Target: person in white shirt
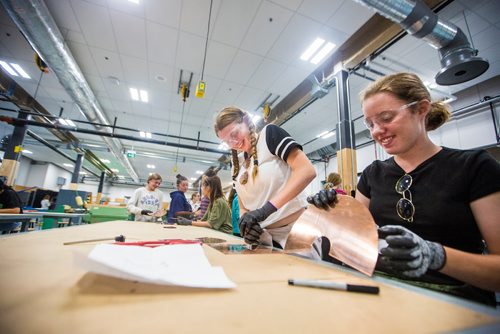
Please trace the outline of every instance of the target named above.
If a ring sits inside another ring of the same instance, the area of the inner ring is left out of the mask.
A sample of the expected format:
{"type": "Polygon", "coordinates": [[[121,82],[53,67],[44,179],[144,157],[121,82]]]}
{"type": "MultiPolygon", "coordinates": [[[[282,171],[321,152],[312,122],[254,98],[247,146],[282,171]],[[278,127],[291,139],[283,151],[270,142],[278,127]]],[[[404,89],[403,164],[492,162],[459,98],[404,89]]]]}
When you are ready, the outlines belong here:
{"type": "Polygon", "coordinates": [[[165,214],[165,213],[162,207],[163,197],[163,193],[158,189],[161,184],[162,180],[161,176],[157,173],[153,173],[148,177],[146,186],[136,189],[133,194],[128,203],[127,208],[129,212],[135,215],[135,221],[154,222],[158,216],[159,217],[165,214]]]}

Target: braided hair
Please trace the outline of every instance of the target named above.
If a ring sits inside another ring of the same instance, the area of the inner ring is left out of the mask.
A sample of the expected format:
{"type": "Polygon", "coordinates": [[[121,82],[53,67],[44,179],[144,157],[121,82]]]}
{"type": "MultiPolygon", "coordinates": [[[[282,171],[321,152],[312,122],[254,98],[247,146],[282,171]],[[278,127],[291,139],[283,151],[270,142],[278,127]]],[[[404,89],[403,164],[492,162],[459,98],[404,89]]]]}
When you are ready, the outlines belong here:
{"type": "MultiPolygon", "coordinates": [[[[252,176],[254,180],[258,173],[257,141],[258,137],[255,125],[252,121],[250,115],[246,112],[236,107],[227,107],[220,111],[217,116],[214,127],[216,134],[217,134],[223,129],[227,126],[232,123],[244,123],[248,128],[250,132],[250,142],[252,146],[251,155],[253,159],[253,165],[252,176]]],[[[239,172],[239,163],[237,155],[232,153],[232,158],[233,168],[239,172]]],[[[233,171],[233,182],[238,174],[233,171]]]]}
{"type": "Polygon", "coordinates": [[[231,207],[236,192],[235,188],[235,184],[237,177],[239,173],[239,166],[238,155],[236,150],[232,149],[231,151],[233,168],[232,179],[233,183],[232,188],[228,197],[228,203],[231,207]]]}

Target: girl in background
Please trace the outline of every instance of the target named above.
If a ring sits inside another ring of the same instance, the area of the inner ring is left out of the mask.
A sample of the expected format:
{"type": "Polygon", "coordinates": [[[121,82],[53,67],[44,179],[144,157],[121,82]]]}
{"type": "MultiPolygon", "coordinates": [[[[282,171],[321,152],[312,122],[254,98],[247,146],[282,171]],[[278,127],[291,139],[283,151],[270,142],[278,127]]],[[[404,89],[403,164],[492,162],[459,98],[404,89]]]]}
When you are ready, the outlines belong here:
{"type": "Polygon", "coordinates": [[[186,177],[179,174],[175,177],[177,178],[176,185],[178,190],[170,193],[171,200],[169,210],[167,215],[167,219],[169,223],[176,223],[176,217],[180,215],[188,215],[188,216],[192,214],[192,209],[185,196],[185,194],[188,189],[189,185],[188,181],[186,177]]]}
{"type": "Polygon", "coordinates": [[[202,186],[201,186],[203,195],[210,199],[210,203],[208,207],[207,211],[200,221],[193,221],[182,218],[177,218],[177,224],[182,225],[189,225],[201,227],[207,227],[230,234],[233,232],[231,220],[231,211],[222,191],[222,187],[220,179],[217,175],[210,177],[205,177],[202,182],[202,186]]]}

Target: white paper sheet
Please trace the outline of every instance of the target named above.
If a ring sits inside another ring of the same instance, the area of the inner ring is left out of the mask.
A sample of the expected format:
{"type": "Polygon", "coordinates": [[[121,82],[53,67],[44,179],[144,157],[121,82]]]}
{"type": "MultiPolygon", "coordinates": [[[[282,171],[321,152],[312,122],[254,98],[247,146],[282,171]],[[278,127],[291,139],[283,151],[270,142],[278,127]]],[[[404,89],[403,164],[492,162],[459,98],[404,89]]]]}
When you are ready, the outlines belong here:
{"type": "Polygon", "coordinates": [[[189,244],[169,245],[153,248],[137,246],[124,246],[108,244],[101,244],[94,247],[86,261],[79,261],[80,265],[89,271],[100,274],[124,279],[163,285],[174,285],[201,288],[234,288],[237,286],[225,274],[222,267],[212,267],[205,256],[200,244],[189,244]]]}

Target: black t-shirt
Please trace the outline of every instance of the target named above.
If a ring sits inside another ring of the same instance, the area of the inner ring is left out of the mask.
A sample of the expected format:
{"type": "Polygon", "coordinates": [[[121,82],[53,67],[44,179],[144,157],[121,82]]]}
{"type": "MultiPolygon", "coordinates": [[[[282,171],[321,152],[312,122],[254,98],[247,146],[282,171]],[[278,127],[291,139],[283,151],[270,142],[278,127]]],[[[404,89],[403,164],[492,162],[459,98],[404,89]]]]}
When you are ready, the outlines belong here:
{"type": "Polygon", "coordinates": [[[9,187],[10,188],[5,188],[3,192],[1,193],[0,194],[0,208],[4,209],[15,208],[19,207],[21,209],[20,213],[22,213],[22,204],[17,194],[13,189],[9,187]]]}
{"type": "Polygon", "coordinates": [[[396,211],[396,204],[402,195],[396,192],[395,185],[399,178],[406,173],[392,158],[385,161],[375,161],[364,170],[358,184],[358,190],[365,196],[370,199],[369,209],[375,221],[379,226],[390,225],[401,225],[417,234],[425,240],[438,242],[446,246],[473,253],[482,253],[484,248],[481,235],[470,207],[471,202],[487,195],[500,191],[500,164],[493,159],[487,152],[476,150],[457,150],[444,147],[442,150],[421,164],[409,173],[413,180],[410,190],[415,208],[414,221],[410,223],[400,218],[396,211]]]}

